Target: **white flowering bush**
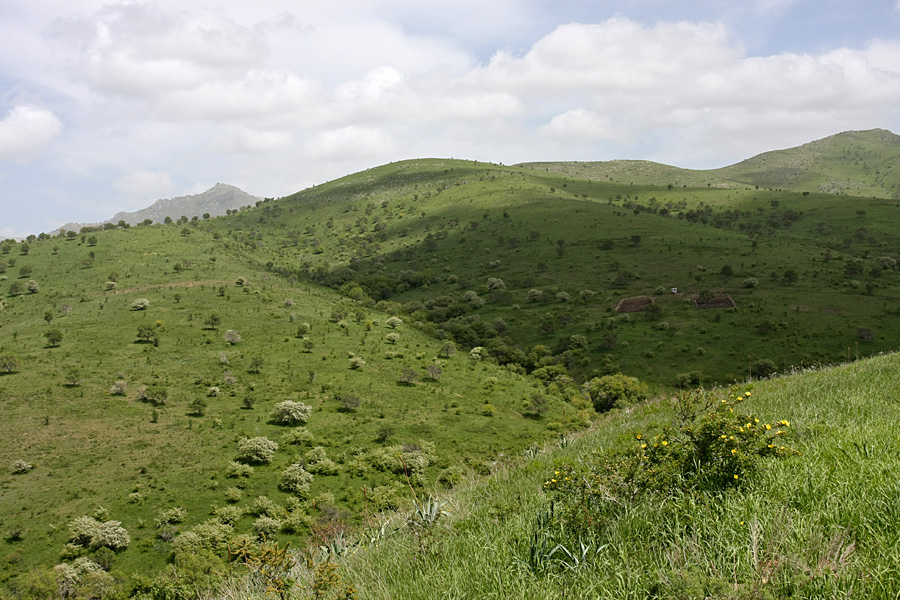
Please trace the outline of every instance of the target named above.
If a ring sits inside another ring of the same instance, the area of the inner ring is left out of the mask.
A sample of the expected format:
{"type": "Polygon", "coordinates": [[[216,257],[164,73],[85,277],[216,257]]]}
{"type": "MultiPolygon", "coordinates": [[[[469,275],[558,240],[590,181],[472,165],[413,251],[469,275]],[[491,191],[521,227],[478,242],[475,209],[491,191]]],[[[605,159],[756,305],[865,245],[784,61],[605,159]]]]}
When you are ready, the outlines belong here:
{"type": "Polygon", "coordinates": [[[276,404],[270,415],[270,419],[275,423],[287,425],[293,425],[305,423],[309,418],[312,411],[312,407],[303,403],[294,401],[284,401],[276,404]]]}
{"type": "Polygon", "coordinates": [[[312,474],[305,470],[303,466],[298,463],[294,463],[282,472],[281,477],[280,488],[299,497],[305,497],[309,490],[314,477],[312,474]]]}
{"type": "Polygon", "coordinates": [[[267,464],[273,459],[278,447],[277,443],[263,436],[249,438],[243,438],[238,443],[238,454],[235,460],[246,463],[267,464]]]}

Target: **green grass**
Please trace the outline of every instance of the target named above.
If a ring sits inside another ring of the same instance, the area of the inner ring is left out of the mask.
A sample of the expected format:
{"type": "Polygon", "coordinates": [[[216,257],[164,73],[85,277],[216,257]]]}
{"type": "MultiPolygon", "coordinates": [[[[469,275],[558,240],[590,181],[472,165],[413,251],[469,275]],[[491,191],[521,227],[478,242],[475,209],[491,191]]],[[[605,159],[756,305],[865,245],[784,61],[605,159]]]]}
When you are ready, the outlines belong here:
{"type": "MultiPolygon", "coordinates": [[[[900,470],[894,426],[899,413],[893,396],[900,382],[900,357],[889,355],[827,370],[818,370],[755,384],[749,407],[764,419],[790,418],[793,434],[789,441],[800,455],[766,462],[763,469],[739,487],[720,493],[672,493],[629,504],[616,511],[616,518],[600,524],[594,537],[580,539],[589,550],[588,559],[572,569],[548,560],[546,571],[529,566],[529,544],[540,514],[550,505],[541,485],[563,464],[591,463],[597,453],[635,442],[632,433],[672,418],[664,403],[652,403],[629,412],[609,415],[595,430],[562,448],[549,447],[536,458],[515,462],[487,480],[477,481],[447,497],[446,511],[424,548],[400,516],[398,532],[373,544],[366,540],[339,562],[341,576],[355,584],[364,598],[505,598],[516,597],[541,598],[587,597],[658,598],[830,598],[848,594],[869,598],[894,598],[898,593],[898,555],[897,480],[900,470]]],[[[573,538],[568,549],[579,547],[573,538]]]]}
{"type": "MultiPolygon", "coordinates": [[[[228,249],[200,226],[184,237],[180,226],[139,228],[98,232],[96,248],[74,241],[34,241],[27,257],[9,252],[4,259],[15,258],[15,270],[30,265],[41,291],[7,299],[0,317],[0,354],[14,353],[22,364],[17,372],[0,376],[2,397],[0,526],[4,532],[2,576],[4,580],[35,565],[59,562],[71,519],[104,508],[132,534],[132,546],[118,557],[117,569],[152,573],[171,559],[170,545],[158,541],[154,521],[159,511],[179,506],[189,511],[183,530],[208,519],[213,506],[225,506],[228,487],[243,487],[242,509],[262,494],[283,505],[289,496],[278,489],[279,473],[313,446],[322,446],[339,467],[337,476],[317,476],[304,509],[311,524],[327,509],[349,517],[365,506],[364,490],[387,486],[401,497],[409,493],[403,474],[376,471],[354,476],[343,464],[358,455],[395,445],[434,445],[433,457],[419,485],[432,485],[445,468],[488,471],[495,456],[518,450],[584,422],[575,409],[551,393],[547,413],[538,419],[523,417],[525,402],[536,390],[534,384],[493,364],[472,362],[463,348],[453,357],[440,357],[442,344],[403,323],[395,331],[384,325],[390,315],[355,303],[314,284],[294,282],[264,271],[235,248],[228,249]],[[257,466],[250,480],[227,479],[225,473],[241,438],[261,435],[283,444],[271,466],[257,466]],[[275,403],[290,398],[314,407],[307,426],[315,439],[308,447],[284,445],[283,438],[290,428],[269,423],[268,415],[275,403]],[[138,401],[138,389],[156,382],[170,391],[164,406],[138,401]],[[296,333],[301,323],[310,323],[313,348],[307,353],[296,333]],[[361,405],[353,412],[340,412],[340,396],[357,395],[361,405]],[[48,347],[43,333],[57,327],[64,336],[58,347],[48,347]],[[138,327],[151,325],[159,345],[138,340],[138,327]],[[23,475],[10,474],[16,459],[33,464],[35,469],[23,475]],[[199,398],[208,402],[203,416],[190,416],[189,404],[199,398]],[[231,346],[223,340],[226,330],[238,331],[243,341],[231,346]],[[412,369],[420,375],[411,385],[400,385],[403,372],[412,369]],[[203,324],[211,313],[219,314],[222,323],[214,331],[203,324]],[[151,301],[147,310],[130,310],[133,300],[144,297],[151,301]],[[440,365],[442,372],[435,382],[426,377],[428,365],[440,365]],[[119,379],[128,384],[125,397],[110,394],[119,379]],[[105,290],[112,271],[119,271],[117,290],[105,290]],[[350,369],[351,355],[366,361],[361,370],[350,369]],[[248,372],[255,357],[263,360],[260,373],[248,372]],[[400,341],[391,345],[384,339],[388,332],[400,333],[400,341]],[[89,269],[81,264],[90,251],[96,255],[89,269]],[[493,406],[493,416],[484,416],[486,402],[493,406]],[[213,386],[220,388],[218,397],[207,396],[213,386]],[[244,407],[247,397],[256,401],[251,410],[244,407]],[[176,273],[175,263],[191,265],[176,273]],[[8,534],[19,529],[21,541],[8,534]]],[[[254,518],[246,515],[235,530],[248,531],[254,518]]]]}

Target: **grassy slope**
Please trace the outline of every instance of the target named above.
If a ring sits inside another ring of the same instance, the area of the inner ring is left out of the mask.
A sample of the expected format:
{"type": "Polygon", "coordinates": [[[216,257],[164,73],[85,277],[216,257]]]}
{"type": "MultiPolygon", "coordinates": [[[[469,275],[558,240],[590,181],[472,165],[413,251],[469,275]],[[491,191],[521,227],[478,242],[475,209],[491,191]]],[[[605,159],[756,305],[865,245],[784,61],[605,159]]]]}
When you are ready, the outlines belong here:
{"type": "MultiPolygon", "coordinates": [[[[308,428],[333,460],[341,462],[355,453],[395,444],[435,443],[436,451],[426,479],[432,482],[445,467],[488,469],[491,458],[554,435],[576,416],[573,407],[553,398],[544,420],[525,419],[521,414],[524,401],[534,390],[531,383],[493,365],[471,363],[464,352],[446,360],[437,357],[441,344],[402,324],[397,330],[402,338],[395,346],[385,343],[387,315],[358,305],[316,285],[296,283],[265,272],[238,247],[215,240],[202,226],[183,237],[182,226],[137,228],[99,232],[97,246],[56,239],[32,244],[27,257],[14,250],[2,258],[16,262],[6,273],[11,283],[21,267],[31,267],[40,292],[5,298],[6,307],[0,313],[0,354],[12,352],[22,361],[19,372],[0,376],[2,412],[0,456],[0,518],[6,540],[0,543],[5,578],[38,562],[58,563],[71,519],[103,507],[132,534],[132,546],[120,556],[117,566],[125,571],[158,569],[169,556],[168,546],[154,540],[157,511],[180,505],[189,511],[185,528],[208,518],[211,505],[225,505],[225,488],[242,485],[244,508],[262,493],[281,504],[288,496],[277,489],[279,472],[309,448],[283,446],[272,465],[260,467],[244,484],[223,475],[241,437],[263,435],[280,442],[287,428],[268,423],[268,413],[278,400],[300,400],[315,407],[308,428]],[[171,394],[153,422],[153,407],[135,400],[139,387],[159,381],[171,394]],[[338,394],[358,395],[363,403],[355,413],[339,413],[338,394]],[[303,352],[295,332],[301,322],[311,323],[312,352],[303,352]],[[152,324],[160,339],[159,346],[137,342],[137,327],[152,324]],[[209,401],[204,417],[188,416],[188,404],[199,397],[209,401]],[[44,331],[58,327],[64,336],[60,347],[47,348],[44,331]],[[398,385],[403,370],[412,368],[421,375],[413,386],[398,385]],[[25,460],[37,467],[25,475],[10,474],[15,460],[25,460]],[[438,382],[423,379],[428,364],[440,364],[444,370],[438,382]],[[120,376],[128,383],[127,397],[111,396],[110,389],[120,376]],[[243,342],[227,346],[222,336],[228,328],[240,332],[243,342]],[[210,313],[221,315],[219,330],[205,329],[203,323],[210,313]],[[147,311],[131,311],[131,302],[140,296],[151,300],[147,311]],[[362,370],[349,370],[351,352],[367,361],[362,370]],[[247,372],[254,356],[264,359],[261,374],[247,372]],[[117,291],[104,291],[112,271],[119,272],[117,291]],[[330,318],[335,308],[348,313],[343,326],[330,318]],[[374,441],[385,425],[392,432],[386,444],[374,441]],[[8,539],[8,531],[23,528],[23,540],[8,539]],[[76,366],[78,386],[67,380],[67,370],[76,366]],[[222,388],[219,397],[206,397],[210,385],[222,388]],[[483,416],[486,401],[495,407],[495,417],[483,416]],[[172,267],[187,260],[191,266],[177,274],[172,267]],[[89,269],[81,264],[91,251],[96,255],[89,269]],[[247,396],[257,401],[252,410],[242,408],[247,396]],[[238,383],[225,384],[225,371],[232,372],[238,383]],[[235,286],[237,277],[247,277],[249,286],[235,286]],[[72,308],[66,317],[59,313],[64,305],[72,308]],[[49,325],[43,319],[46,311],[54,317],[49,325]]],[[[403,493],[405,478],[374,471],[356,478],[342,468],[337,476],[317,477],[310,498],[328,491],[334,498],[319,501],[346,511],[363,508],[362,488],[389,485],[403,493]]],[[[251,516],[241,522],[237,531],[250,529],[251,516]]]]}
{"type": "Polygon", "coordinates": [[[365,598],[566,598],[570,597],[663,598],[717,597],[728,598],[840,597],[893,598],[900,592],[897,497],[900,462],[894,428],[899,415],[894,393],[900,383],[900,356],[890,355],[834,368],[756,383],[749,407],[767,421],[787,417],[795,430],[791,443],[801,455],[771,463],[741,487],[717,496],[701,494],[660,499],[634,505],[584,543],[591,548],[591,558],[579,568],[536,573],[527,566],[529,542],[539,512],[549,505],[541,484],[562,464],[591,460],[595,452],[634,442],[633,433],[670,418],[664,404],[649,404],[629,414],[612,414],[592,433],[451,495],[447,507],[451,514],[438,529],[429,551],[423,556],[409,530],[358,550],[343,562],[343,574],[356,583],[365,598]]]}
{"type": "Polygon", "coordinates": [[[723,168],[706,170],[683,169],[648,161],[620,160],[601,162],[548,162],[524,163],[520,166],[577,178],[647,185],[671,184],[676,187],[695,187],[742,188],[746,185],[799,192],[807,191],[869,197],[896,198],[900,195],[900,170],[897,166],[900,155],[900,137],[886,130],[876,130],[846,132],[811,142],[795,148],[767,152],[723,168]]]}
{"type": "Polygon", "coordinates": [[[580,378],[615,368],[661,385],[671,385],[679,372],[702,371],[705,381],[729,382],[744,375],[749,359],[769,358],[784,369],[792,365],[836,362],[858,352],[865,355],[896,348],[900,342],[896,295],[900,283],[895,272],[877,269],[876,256],[896,256],[895,201],[751,189],[633,185],[570,178],[539,171],[460,161],[434,160],[396,163],[357,174],[265,206],[265,210],[220,223],[235,240],[251,238],[278,268],[309,272],[337,285],[349,280],[360,282],[372,298],[406,302],[409,310],[440,295],[460,299],[467,290],[478,291],[488,302],[474,314],[489,324],[500,318],[508,327],[505,334],[525,352],[537,343],[555,348],[569,335],[585,335],[589,349],[569,369],[580,378]],[[657,288],[679,287],[683,295],[657,297],[663,313],[656,322],[639,315],[618,316],[611,311],[622,298],[654,294],[657,288]],[[732,294],[738,305],[737,312],[686,309],[685,296],[705,290],[732,294]],[[506,294],[488,293],[484,285],[491,276],[504,279],[506,294]],[[534,288],[544,291],[543,302],[528,303],[528,291],[534,288]],[[859,341],[858,326],[874,331],[874,340],[859,341]],[[847,263],[859,259],[862,271],[848,276],[847,263]],[[742,285],[747,276],[759,279],[760,287],[749,290],[742,285]],[[578,300],[582,289],[597,292],[589,303],[578,300]],[[397,282],[410,274],[419,282],[397,287],[397,282]],[[782,279],[790,269],[799,277],[792,285],[782,279]],[[718,274],[726,263],[735,271],[730,277],[718,274]],[[568,293],[571,302],[557,302],[558,293],[568,293]],[[659,320],[669,323],[668,331],[655,328],[659,320]],[[668,217],[653,213],[671,205],[668,217]],[[689,220],[691,212],[702,212],[702,219],[689,220]],[[623,271],[632,279],[619,281],[623,271]]]}

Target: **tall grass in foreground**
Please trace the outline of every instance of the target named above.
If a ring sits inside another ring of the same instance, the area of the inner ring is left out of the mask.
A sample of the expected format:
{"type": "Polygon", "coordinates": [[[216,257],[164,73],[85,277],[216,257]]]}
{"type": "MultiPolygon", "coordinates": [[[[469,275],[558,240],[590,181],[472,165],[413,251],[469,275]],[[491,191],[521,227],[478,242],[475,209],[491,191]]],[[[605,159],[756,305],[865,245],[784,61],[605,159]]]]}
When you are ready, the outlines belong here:
{"type": "Polygon", "coordinates": [[[540,548],[535,533],[551,508],[541,484],[561,465],[591,464],[596,455],[620,444],[634,444],[633,432],[672,418],[664,401],[609,416],[596,431],[454,492],[446,506],[450,515],[439,520],[425,542],[405,526],[389,537],[360,545],[339,560],[341,575],[357,587],[361,598],[860,598],[896,598],[900,592],[900,451],[895,431],[900,409],[895,397],[900,386],[900,356],[890,355],[822,371],[810,372],[755,384],[751,409],[763,419],[789,418],[794,433],[789,443],[801,454],[780,460],[767,460],[742,486],[717,493],[682,492],[651,495],[616,508],[591,538],[571,539],[560,548],[540,548]]]}

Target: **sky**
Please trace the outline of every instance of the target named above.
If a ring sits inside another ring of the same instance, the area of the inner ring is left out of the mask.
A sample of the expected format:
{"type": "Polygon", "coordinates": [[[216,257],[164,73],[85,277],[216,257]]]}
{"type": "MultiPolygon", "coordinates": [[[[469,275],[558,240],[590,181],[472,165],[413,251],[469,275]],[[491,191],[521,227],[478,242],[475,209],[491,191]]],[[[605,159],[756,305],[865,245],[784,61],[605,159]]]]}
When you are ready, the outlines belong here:
{"type": "Polygon", "coordinates": [[[900,133],[900,0],[253,0],[167,0],[115,2],[100,0],[1,0],[0,5],[0,238],[49,232],[68,222],[99,222],[122,210],[135,211],[163,198],[199,193],[221,181],[260,197],[278,197],[367,168],[408,158],[447,157],[512,164],[524,161],[646,159],[686,168],[719,168],[768,150],[794,146],[843,131],[881,128],[900,133]]]}

